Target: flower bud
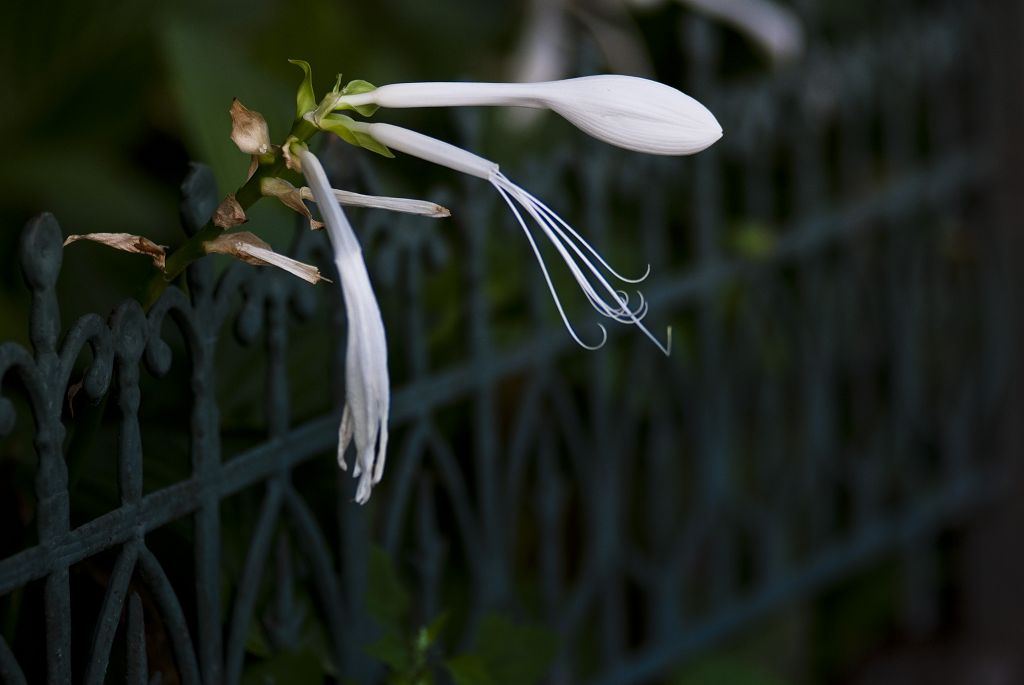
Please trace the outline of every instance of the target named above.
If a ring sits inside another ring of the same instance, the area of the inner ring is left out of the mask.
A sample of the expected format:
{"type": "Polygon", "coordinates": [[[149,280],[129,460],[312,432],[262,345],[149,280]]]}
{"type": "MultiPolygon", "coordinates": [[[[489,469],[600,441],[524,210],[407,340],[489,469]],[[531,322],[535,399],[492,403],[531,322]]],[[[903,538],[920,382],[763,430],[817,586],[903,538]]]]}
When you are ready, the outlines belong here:
{"type": "Polygon", "coordinates": [[[645,153],[664,155],[692,154],[707,148],[722,136],[722,129],[712,113],[698,101],[674,88],[648,79],[621,75],[600,75],[548,82],[516,84],[486,83],[415,83],[386,85],[366,93],[341,98],[341,103],[350,106],[374,104],[384,107],[411,107],[497,105],[547,108],[556,112],[593,137],[616,146],[645,153]]]}

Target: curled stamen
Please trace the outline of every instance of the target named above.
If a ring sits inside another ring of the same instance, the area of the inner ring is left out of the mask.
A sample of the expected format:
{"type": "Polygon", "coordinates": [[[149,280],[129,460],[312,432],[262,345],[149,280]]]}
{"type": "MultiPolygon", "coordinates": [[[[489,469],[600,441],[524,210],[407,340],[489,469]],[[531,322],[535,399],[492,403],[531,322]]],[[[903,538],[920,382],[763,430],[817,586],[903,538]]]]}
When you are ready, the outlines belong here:
{"type": "Polygon", "coordinates": [[[603,337],[599,343],[591,345],[582,341],[569,320],[552,281],[538,246],[526,223],[505,189],[495,183],[495,187],[512,212],[523,231],[533,251],[544,278],[563,323],[573,339],[581,346],[589,350],[595,350],[603,347],[607,340],[607,331],[602,324],[597,324],[603,337]]]}
{"type": "MultiPolygon", "coordinates": [[[[611,285],[597,264],[619,280],[634,283],[647,277],[649,270],[639,279],[625,278],[612,268],[582,236],[539,200],[512,182],[496,169],[488,178],[513,212],[530,243],[563,321],[573,338],[584,347],[595,349],[581,341],[569,322],[533,236],[516,204],[526,211],[549,240],[560,256],[593,308],[601,315],[619,322],[634,324],[666,354],[670,353],[671,337],[670,330],[666,344],[659,341],[641,321],[649,310],[649,304],[643,294],[639,292],[639,303],[632,309],[628,293],[611,285]]],[[[602,328],[602,346],[606,338],[606,330],[602,328]]]]}
{"type": "Polygon", "coordinates": [[[611,285],[600,268],[623,282],[635,283],[646,279],[651,267],[638,280],[624,277],[612,268],[585,239],[552,210],[502,174],[497,164],[465,150],[407,129],[380,123],[359,123],[359,132],[386,146],[489,181],[512,211],[529,242],[563,322],[575,341],[589,350],[602,346],[607,338],[607,330],[599,324],[602,335],[602,342],[596,346],[583,343],[570,323],[555,289],[536,241],[520,209],[530,216],[556,249],[592,307],[603,316],[623,323],[634,324],[666,354],[670,353],[671,335],[663,344],[640,322],[649,309],[643,296],[635,309],[630,309],[628,297],[611,285]]]}
{"type": "MultiPolygon", "coordinates": [[[[544,203],[529,192],[519,188],[521,192],[547,216],[554,220],[565,230],[577,240],[612,274],[621,281],[633,284],[642,282],[647,279],[651,271],[650,264],[646,265],[644,274],[636,278],[626,277],[611,267],[595,249],[570,225],[544,203]]],[[[502,175],[505,181],[511,183],[507,178],[502,175]]]]}

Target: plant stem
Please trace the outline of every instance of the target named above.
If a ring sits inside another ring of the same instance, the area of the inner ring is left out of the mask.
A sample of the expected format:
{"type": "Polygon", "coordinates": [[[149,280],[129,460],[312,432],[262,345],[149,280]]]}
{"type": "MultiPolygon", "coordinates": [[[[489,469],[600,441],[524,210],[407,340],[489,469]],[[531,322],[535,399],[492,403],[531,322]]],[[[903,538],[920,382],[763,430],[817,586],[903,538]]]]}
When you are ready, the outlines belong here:
{"type": "MultiPolygon", "coordinates": [[[[208,222],[204,226],[168,256],[164,272],[155,274],[150,280],[139,298],[145,310],[149,310],[169,283],[179,276],[192,263],[206,254],[205,245],[223,233],[223,229],[208,222]]],[[[262,197],[260,186],[263,179],[279,177],[285,170],[286,166],[283,154],[279,154],[273,163],[259,166],[253,175],[235,192],[235,198],[243,209],[247,209],[262,197]]],[[[317,130],[311,123],[300,118],[294,123],[286,140],[296,139],[300,142],[306,142],[317,130]]]]}

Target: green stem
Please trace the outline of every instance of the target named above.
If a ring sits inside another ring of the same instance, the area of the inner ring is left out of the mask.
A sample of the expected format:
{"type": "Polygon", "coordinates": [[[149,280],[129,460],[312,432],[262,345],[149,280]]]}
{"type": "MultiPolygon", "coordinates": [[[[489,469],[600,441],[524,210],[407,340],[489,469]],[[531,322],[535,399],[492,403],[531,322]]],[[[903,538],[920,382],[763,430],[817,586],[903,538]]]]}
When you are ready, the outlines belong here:
{"type": "MultiPolygon", "coordinates": [[[[182,274],[189,265],[206,254],[206,244],[223,233],[222,229],[209,222],[167,257],[164,272],[155,274],[147,284],[140,298],[145,310],[149,310],[170,282],[182,274]]],[[[260,186],[263,179],[278,177],[287,169],[283,155],[278,155],[273,163],[259,166],[255,173],[235,193],[236,200],[243,209],[247,209],[262,197],[260,186]]],[[[306,142],[317,130],[311,123],[303,119],[297,119],[286,140],[296,139],[300,142],[306,142]]]]}

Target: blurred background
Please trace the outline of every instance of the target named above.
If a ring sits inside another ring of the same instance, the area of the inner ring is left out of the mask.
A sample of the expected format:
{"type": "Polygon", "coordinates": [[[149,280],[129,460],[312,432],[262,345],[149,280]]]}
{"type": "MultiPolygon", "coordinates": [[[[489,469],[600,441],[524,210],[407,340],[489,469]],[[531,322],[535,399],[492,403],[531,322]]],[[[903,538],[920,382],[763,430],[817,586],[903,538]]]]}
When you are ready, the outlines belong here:
{"type": "MultiPolygon", "coordinates": [[[[199,326],[217,341],[214,387],[224,463],[287,464],[287,483],[306,506],[265,515],[274,471],[221,498],[217,571],[223,639],[240,661],[223,679],[255,683],[396,682],[418,656],[435,665],[438,682],[479,683],[867,684],[1024,683],[1024,517],[1021,474],[1020,174],[1024,8],[1016,1],[638,0],[157,2],[56,0],[6,6],[0,32],[0,129],[7,161],[0,169],[0,341],[29,347],[31,301],[18,250],[22,226],[39,212],[52,211],[65,234],[124,231],[172,246],[181,243],[180,189],[193,161],[207,165],[222,195],[241,185],[249,161],[228,140],[231,97],[266,115],[275,141],[287,133],[300,74],[287,58],[308,60],[320,95],[338,73],[378,84],[423,80],[543,80],[607,72],[649,76],[689,92],[716,113],[726,136],[709,151],[690,158],[653,158],[603,146],[552,115],[501,111],[380,111],[374,119],[405,125],[483,154],[567,219],[625,273],[653,272],[644,286],[652,331],[673,330],[674,353],[667,359],[633,328],[617,327],[597,353],[577,349],[563,328],[525,240],[489,185],[409,158],[386,159],[327,140],[320,147],[339,188],[436,200],[453,211],[446,221],[352,211],[387,327],[394,400],[389,468],[366,508],[352,504],[352,480],[337,473],[332,450],[343,386],[344,319],[334,290],[209,257],[208,278],[222,278],[229,317],[199,326]],[[230,622],[248,566],[266,567],[251,590],[251,622],[230,622]],[[443,614],[447,621],[417,647],[418,630],[443,614]],[[256,539],[271,540],[264,565],[252,561],[256,539]]],[[[28,682],[43,682],[46,669],[43,580],[18,581],[19,556],[37,544],[35,425],[20,381],[0,374],[17,418],[0,443],[0,635],[28,682]]],[[[169,374],[141,373],[144,492],[150,494],[191,478],[192,342],[169,322],[162,329],[173,358],[169,374]]],[[[117,411],[73,394],[61,398],[73,530],[119,507],[117,411]]],[[[57,288],[64,330],[86,313],[106,314],[146,283],[150,261],[87,243],[67,248],[57,288]]],[[[70,568],[72,669],[76,682],[95,658],[94,632],[122,541],[70,568]]],[[[207,628],[196,606],[196,530],[187,516],[145,536],[177,596],[195,651],[207,628]]],[[[246,226],[279,248],[326,266],[324,238],[264,201],[246,226]]],[[[141,584],[149,672],[167,683],[190,681],[169,626],[141,584]]],[[[553,271],[581,337],[597,338],[596,321],[568,275],[553,271]]],[[[109,678],[124,678],[126,619],[118,617],[109,678]]],[[[79,383],[93,359],[85,352],[71,378],[79,383]]],[[[0,680],[17,681],[0,648],[0,680]]]]}

